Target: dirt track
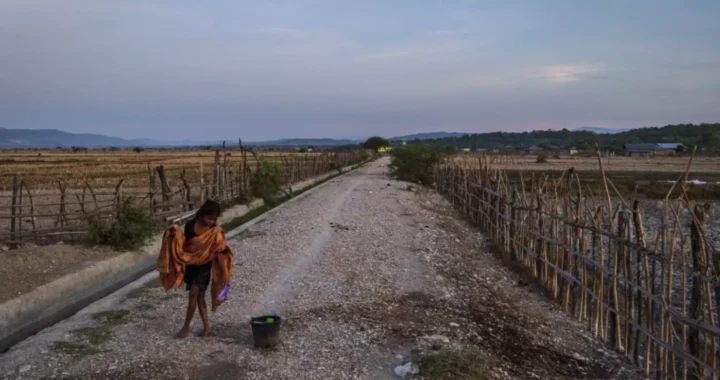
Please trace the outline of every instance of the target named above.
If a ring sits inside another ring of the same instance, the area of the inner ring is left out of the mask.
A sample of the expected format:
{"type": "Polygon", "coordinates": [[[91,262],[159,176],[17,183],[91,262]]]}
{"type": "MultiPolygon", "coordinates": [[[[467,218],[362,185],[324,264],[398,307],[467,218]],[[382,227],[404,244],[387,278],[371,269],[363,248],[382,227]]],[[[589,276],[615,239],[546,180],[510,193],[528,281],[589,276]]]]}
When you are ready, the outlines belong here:
{"type": "MultiPolygon", "coordinates": [[[[183,289],[166,294],[154,287],[141,287],[113,306],[111,313],[60,324],[24,342],[0,357],[0,378],[17,379],[65,378],[70,379],[396,379],[392,369],[420,352],[475,350],[486,365],[489,379],[636,379],[630,365],[592,339],[581,327],[488,252],[483,235],[457,219],[447,202],[429,191],[409,192],[406,184],[387,180],[387,161],[380,161],[337,179],[274,212],[264,221],[230,241],[238,260],[229,301],[212,317],[216,338],[191,337],[183,341],[172,339],[182,322],[186,300],[183,289]],[[252,348],[249,316],[276,312],[284,317],[282,346],[265,352],[252,348]]],[[[200,330],[198,319],[193,328],[200,330]]]]}

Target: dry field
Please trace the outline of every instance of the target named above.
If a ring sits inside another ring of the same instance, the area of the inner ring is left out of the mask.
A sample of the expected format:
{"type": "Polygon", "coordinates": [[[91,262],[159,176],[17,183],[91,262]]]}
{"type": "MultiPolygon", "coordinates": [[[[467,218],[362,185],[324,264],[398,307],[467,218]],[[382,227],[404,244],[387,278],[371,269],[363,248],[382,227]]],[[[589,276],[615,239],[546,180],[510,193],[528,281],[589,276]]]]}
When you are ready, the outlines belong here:
{"type": "MultiPolygon", "coordinates": [[[[169,214],[178,213],[191,208],[186,204],[177,204],[188,196],[184,192],[186,183],[194,206],[201,201],[201,189],[207,194],[211,193],[215,153],[211,150],[147,150],[140,152],[129,150],[93,150],[76,152],[57,150],[19,150],[0,152],[0,239],[8,245],[11,240],[28,240],[40,229],[44,239],[33,239],[40,244],[73,240],[84,233],[81,227],[88,213],[103,213],[111,217],[118,186],[122,180],[122,196],[135,195],[136,200],[156,212],[169,214]],[[164,204],[160,193],[161,183],[155,170],[159,165],[164,167],[173,206],[166,208],[157,204],[164,204]],[[15,215],[13,219],[13,185],[16,175],[18,183],[23,183],[15,199],[15,215]],[[155,192],[154,207],[148,199],[151,192],[155,192]],[[13,220],[15,225],[13,239],[10,233],[13,220]],[[71,226],[77,226],[79,230],[73,232],[71,226]],[[150,173],[155,177],[151,186],[150,173]],[[59,213],[67,215],[60,218],[59,213]]],[[[299,153],[292,151],[257,152],[257,156],[250,153],[232,149],[221,152],[220,159],[224,180],[225,195],[238,195],[240,176],[243,167],[251,171],[255,169],[258,159],[289,163],[295,166],[292,171],[295,180],[311,176],[313,170],[331,170],[327,167],[331,161],[342,161],[342,157],[318,153],[299,153]]]]}
{"type": "MultiPolygon", "coordinates": [[[[206,176],[211,173],[215,152],[211,150],[148,150],[137,153],[131,150],[92,150],[81,152],[74,152],[66,150],[0,150],[0,189],[7,191],[11,189],[14,174],[20,176],[34,189],[48,189],[57,190],[57,180],[69,181],[69,187],[74,187],[72,183],[88,179],[92,180],[93,186],[114,188],[119,178],[125,178],[124,186],[132,188],[148,186],[148,163],[153,167],[160,165],[164,166],[169,178],[178,178],[182,169],[186,169],[188,182],[199,182],[201,164],[206,176]]],[[[240,150],[224,150],[227,160],[236,165],[242,162],[240,150]]],[[[261,152],[262,158],[277,159],[284,155],[299,155],[299,153],[289,152],[261,152]]],[[[254,167],[255,159],[248,153],[249,164],[254,167]]],[[[303,153],[307,157],[314,157],[320,153],[303,153]]]]}
{"type": "MultiPolygon", "coordinates": [[[[599,170],[597,156],[574,156],[564,155],[554,159],[552,155],[547,157],[548,163],[536,163],[537,155],[498,155],[489,156],[493,169],[535,171],[560,171],[572,168],[581,172],[590,172],[599,170]]],[[[603,165],[606,171],[610,172],[665,173],[684,173],[687,168],[689,156],[627,157],[621,156],[603,157],[603,165]]],[[[720,157],[708,156],[698,156],[693,159],[691,171],[692,174],[720,175],[720,157]]],[[[479,156],[472,154],[463,154],[458,156],[458,160],[466,162],[476,162],[479,156]]]]}
{"type": "MultiPolygon", "coordinates": [[[[664,199],[678,177],[687,171],[690,156],[668,157],[632,157],[617,156],[601,158],[606,175],[622,195],[632,198],[639,197],[654,199],[664,199]]],[[[551,178],[562,176],[562,172],[572,168],[583,181],[586,189],[597,195],[604,195],[605,193],[597,156],[547,156],[547,162],[537,163],[537,155],[492,155],[486,158],[492,169],[504,170],[512,182],[519,182],[522,177],[526,181],[546,175],[551,178]]],[[[688,176],[688,192],[693,200],[720,200],[720,157],[698,156],[693,159],[688,176]]],[[[468,168],[479,168],[482,156],[473,154],[462,154],[454,157],[456,163],[468,168]]],[[[674,188],[677,193],[680,188],[674,188]]]]}

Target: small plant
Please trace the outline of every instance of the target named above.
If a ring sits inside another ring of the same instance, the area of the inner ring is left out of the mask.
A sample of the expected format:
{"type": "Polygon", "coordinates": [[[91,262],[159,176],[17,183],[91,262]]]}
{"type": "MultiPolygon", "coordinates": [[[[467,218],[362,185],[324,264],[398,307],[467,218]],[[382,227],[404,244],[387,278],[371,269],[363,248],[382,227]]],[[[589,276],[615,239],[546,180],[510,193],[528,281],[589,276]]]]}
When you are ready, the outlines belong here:
{"type": "Polygon", "coordinates": [[[147,213],[146,209],[142,207],[131,197],[127,197],[122,199],[112,220],[103,219],[99,214],[91,215],[88,219],[88,231],[87,240],[89,244],[110,246],[118,250],[136,250],[140,248],[161,229],[160,223],[147,213]]]}
{"type": "Polygon", "coordinates": [[[267,205],[274,205],[286,182],[287,176],[286,171],[284,166],[278,163],[264,161],[260,163],[257,169],[252,175],[250,182],[253,196],[263,199],[267,205]]]}
{"type": "Polygon", "coordinates": [[[93,319],[96,321],[96,325],[81,328],[73,331],[74,335],[74,339],[70,341],[58,341],[54,343],[53,348],[55,351],[79,357],[97,354],[103,351],[101,348],[113,339],[115,335],[115,327],[129,323],[130,310],[120,309],[118,310],[110,310],[98,313],[93,315],[93,319]]]}
{"type": "Polygon", "coordinates": [[[491,378],[487,362],[483,356],[478,352],[472,349],[467,351],[457,351],[443,350],[436,353],[423,355],[415,358],[418,364],[423,378],[442,380],[483,380],[491,378]]]}
{"type": "Polygon", "coordinates": [[[136,147],[132,150],[136,153],[140,153],[144,151],[144,149],[140,147],[136,147]]]}
{"type": "Polygon", "coordinates": [[[536,163],[541,164],[548,163],[548,159],[547,155],[543,154],[539,154],[536,159],[536,163]]]}

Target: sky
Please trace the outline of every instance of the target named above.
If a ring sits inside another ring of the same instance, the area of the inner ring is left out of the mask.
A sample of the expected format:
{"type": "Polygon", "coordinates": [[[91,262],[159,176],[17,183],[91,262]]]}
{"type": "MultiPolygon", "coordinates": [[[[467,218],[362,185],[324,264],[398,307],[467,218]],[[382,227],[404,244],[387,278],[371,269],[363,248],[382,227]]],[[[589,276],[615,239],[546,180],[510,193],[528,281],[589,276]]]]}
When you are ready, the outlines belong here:
{"type": "Polygon", "coordinates": [[[617,128],[720,121],[720,0],[419,0],[210,0],[1,0],[0,5],[0,128],[52,129],[133,138],[209,140],[242,138],[246,141],[296,137],[343,137],[391,136],[434,131],[480,132],[571,128],[586,126],[617,128]]]}

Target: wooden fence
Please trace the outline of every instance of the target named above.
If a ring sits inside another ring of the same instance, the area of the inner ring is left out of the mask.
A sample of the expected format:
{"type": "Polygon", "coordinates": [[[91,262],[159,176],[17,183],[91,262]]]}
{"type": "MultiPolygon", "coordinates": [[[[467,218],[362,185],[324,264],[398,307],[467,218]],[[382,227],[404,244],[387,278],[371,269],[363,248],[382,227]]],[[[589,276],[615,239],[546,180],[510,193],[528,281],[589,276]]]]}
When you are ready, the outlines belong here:
{"type": "MultiPolygon", "coordinates": [[[[480,158],[474,165],[452,163],[437,168],[436,189],[449,198],[457,209],[485,232],[505,259],[521,262],[544,288],[595,335],[626,355],[649,374],[658,379],[695,379],[718,378],[718,354],[720,290],[720,257],[714,242],[708,240],[704,227],[709,208],[708,204],[692,204],[685,195],[682,199],[667,199],[659,209],[649,210],[656,213],[653,228],[646,231],[643,201],[626,202],[620,195],[611,193],[612,181],[604,176],[607,196],[600,199],[584,196],[581,179],[571,168],[555,178],[532,176],[512,182],[503,171],[493,170],[487,159],[480,158]]],[[[687,173],[675,184],[684,188],[687,173]]]]}
{"type": "Polygon", "coordinates": [[[252,192],[251,185],[252,173],[257,163],[268,159],[285,167],[287,184],[305,180],[343,167],[361,162],[366,157],[364,152],[325,153],[318,155],[292,154],[267,157],[260,156],[250,150],[243,149],[239,157],[231,157],[218,150],[212,167],[206,168],[201,163],[195,167],[182,169],[173,179],[162,165],[154,166],[151,161],[147,163],[147,188],[127,188],[123,186],[125,178],[117,178],[114,188],[94,188],[91,178],[70,178],[57,181],[57,190],[33,190],[20,175],[14,176],[12,190],[9,194],[0,194],[0,243],[9,248],[15,248],[27,243],[49,244],[61,241],[78,241],[87,233],[87,222],[90,217],[112,218],[123,201],[129,198],[133,202],[147,208],[149,213],[167,222],[177,222],[192,215],[202,202],[209,198],[223,202],[233,202],[248,198],[252,192]],[[200,181],[192,184],[188,179],[190,170],[199,171],[199,175],[192,175],[200,181]]]}

